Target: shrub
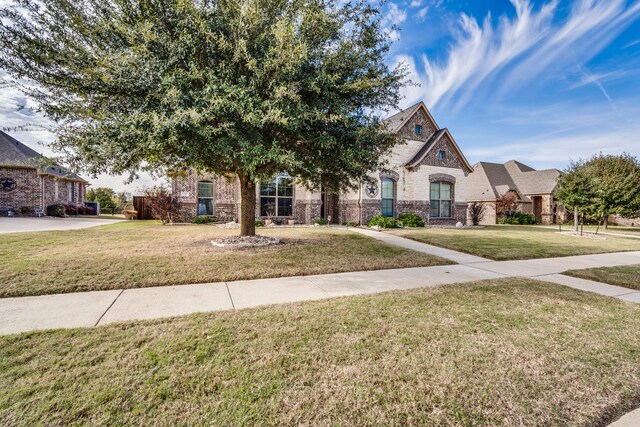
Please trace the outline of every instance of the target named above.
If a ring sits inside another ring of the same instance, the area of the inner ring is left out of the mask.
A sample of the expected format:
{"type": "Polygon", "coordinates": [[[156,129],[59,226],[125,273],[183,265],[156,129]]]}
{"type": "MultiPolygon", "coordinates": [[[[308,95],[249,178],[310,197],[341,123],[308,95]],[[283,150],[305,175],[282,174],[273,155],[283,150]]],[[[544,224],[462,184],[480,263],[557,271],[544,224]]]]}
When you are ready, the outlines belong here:
{"type": "Polygon", "coordinates": [[[255,220],[255,226],[258,227],[264,227],[264,223],[261,219],[257,218],[255,220]]]}
{"type": "Polygon", "coordinates": [[[314,223],[320,225],[328,225],[328,220],[324,218],[319,218],[315,220],[314,223]]]}
{"type": "Polygon", "coordinates": [[[58,217],[65,217],[65,206],[61,204],[55,204],[47,206],[46,210],[46,214],[49,216],[58,217]]]}
{"type": "Polygon", "coordinates": [[[345,226],[350,227],[357,227],[358,225],[358,223],[353,221],[348,221],[344,223],[345,226]]]}
{"type": "Polygon", "coordinates": [[[78,214],[85,215],[92,215],[94,212],[93,208],[88,206],[79,206],[77,209],[78,214]]]}
{"type": "Polygon", "coordinates": [[[68,215],[76,215],[78,214],[78,210],[76,206],[74,205],[69,204],[65,204],[64,206],[65,214],[68,215]]]}
{"type": "Polygon", "coordinates": [[[192,222],[194,224],[206,224],[220,222],[220,219],[214,216],[200,215],[193,219],[192,222]]]}
{"type": "Polygon", "coordinates": [[[468,212],[472,223],[475,227],[481,222],[484,217],[486,209],[486,204],[479,202],[472,202],[468,208],[468,212]]]}
{"type": "Polygon", "coordinates": [[[31,216],[35,214],[35,210],[33,207],[29,206],[23,206],[19,208],[20,214],[20,215],[25,216],[31,216]]]}
{"type": "Polygon", "coordinates": [[[398,228],[402,227],[402,223],[391,217],[385,217],[379,214],[371,218],[367,225],[370,227],[377,226],[384,228],[398,228]]]}
{"type": "Polygon", "coordinates": [[[178,221],[182,214],[181,210],[182,206],[178,199],[172,195],[172,194],[169,190],[162,186],[155,187],[147,188],[144,192],[146,204],[150,207],[151,215],[154,219],[159,220],[164,224],[178,221]]]}
{"type": "Polygon", "coordinates": [[[517,212],[510,212],[506,214],[504,218],[498,222],[502,224],[523,225],[529,225],[536,224],[537,221],[534,215],[515,211],[517,212]]]}
{"type": "Polygon", "coordinates": [[[424,221],[418,214],[412,213],[404,213],[398,215],[398,219],[402,224],[402,226],[407,227],[424,227],[425,225],[424,221]]]}

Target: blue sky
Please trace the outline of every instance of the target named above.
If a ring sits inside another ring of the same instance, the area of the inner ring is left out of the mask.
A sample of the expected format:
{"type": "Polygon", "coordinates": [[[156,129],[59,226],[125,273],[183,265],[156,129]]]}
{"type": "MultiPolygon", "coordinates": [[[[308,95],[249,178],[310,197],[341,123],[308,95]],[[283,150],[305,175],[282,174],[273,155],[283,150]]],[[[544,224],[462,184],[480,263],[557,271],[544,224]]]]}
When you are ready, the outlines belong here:
{"type": "MultiPolygon", "coordinates": [[[[640,0],[495,0],[491,1],[403,0],[388,2],[385,7],[384,25],[396,41],[388,58],[389,64],[403,63],[410,68],[412,81],[419,85],[405,88],[402,108],[423,100],[441,127],[448,127],[471,163],[479,161],[505,161],[513,158],[537,168],[556,167],[562,169],[571,160],[588,157],[598,152],[615,153],[628,152],[640,158],[640,0]],[[395,24],[401,29],[392,30],[395,24]]],[[[0,128],[43,120],[27,110],[17,111],[15,105],[29,103],[17,92],[5,89],[0,93],[0,128]]],[[[91,180],[94,186],[106,186],[133,191],[152,182],[146,174],[140,181],[124,186],[122,178],[103,176],[91,180]]],[[[51,154],[47,148],[36,144],[51,141],[51,135],[41,131],[13,133],[17,138],[46,154],[51,154]]]]}

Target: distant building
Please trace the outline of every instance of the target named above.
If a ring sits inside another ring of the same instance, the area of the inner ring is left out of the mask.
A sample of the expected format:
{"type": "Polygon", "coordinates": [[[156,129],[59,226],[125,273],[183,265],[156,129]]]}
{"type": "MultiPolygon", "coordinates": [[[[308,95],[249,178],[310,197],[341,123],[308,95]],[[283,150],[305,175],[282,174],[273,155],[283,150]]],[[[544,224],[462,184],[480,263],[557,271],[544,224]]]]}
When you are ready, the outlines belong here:
{"type": "Polygon", "coordinates": [[[468,177],[468,202],[484,202],[487,208],[481,224],[496,224],[497,220],[496,207],[499,199],[506,194],[512,192],[518,200],[518,206],[517,210],[534,215],[540,224],[555,224],[559,218],[564,218],[564,210],[554,199],[553,194],[556,188],[561,172],[556,169],[536,170],[513,159],[503,164],[484,162],[479,162],[473,166],[473,171],[468,177]]]}
{"type": "Polygon", "coordinates": [[[4,132],[0,131],[0,215],[6,215],[10,210],[16,213],[25,212],[34,213],[37,208],[46,211],[46,207],[53,204],[65,204],[80,205],[84,204],[86,189],[88,182],[77,175],[70,172],[61,167],[48,164],[43,156],[4,132]]]}

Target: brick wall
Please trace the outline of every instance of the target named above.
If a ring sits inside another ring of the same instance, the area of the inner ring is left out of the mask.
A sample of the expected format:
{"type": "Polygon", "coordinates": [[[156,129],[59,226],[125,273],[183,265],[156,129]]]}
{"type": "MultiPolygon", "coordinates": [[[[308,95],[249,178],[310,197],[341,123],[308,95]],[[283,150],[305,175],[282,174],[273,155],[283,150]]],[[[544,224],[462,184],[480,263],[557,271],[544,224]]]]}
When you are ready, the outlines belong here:
{"type": "Polygon", "coordinates": [[[35,169],[19,168],[6,168],[2,167],[0,170],[0,177],[14,180],[16,184],[15,190],[9,191],[4,191],[0,188],[0,210],[12,209],[19,213],[20,207],[28,207],[32,209],[41,208],[42,202],[41,180],[40,177],[35,169]]]}

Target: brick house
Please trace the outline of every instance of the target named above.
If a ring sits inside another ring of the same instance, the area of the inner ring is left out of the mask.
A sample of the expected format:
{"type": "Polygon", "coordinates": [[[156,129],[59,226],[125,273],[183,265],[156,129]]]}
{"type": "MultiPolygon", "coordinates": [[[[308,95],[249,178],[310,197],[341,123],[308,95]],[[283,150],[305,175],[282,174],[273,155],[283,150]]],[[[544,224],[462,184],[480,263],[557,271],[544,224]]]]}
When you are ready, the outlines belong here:
{"type": "MultiPolygon", "coordinates": [[[[350,221],[365,225],[375,213],[394,218],[401,213],[418,213],[428,224],[454,224],[459,221],[466,223],[466,178],[473,170],[447,128],[440,128],[424,104],[421,102],[386,119],[386,123],[390,130],[401,136],[405,143],[395,147],[388,158],[389,170],[374,173],[354,191],[338,194],[321,191],[314,192],[296,184],[295,178],[283,173],[257,186],[257,216],[263,218],[271,217],[278,221],[294,219],[297,223],[310,224],[320,218],[330,219],[332,223],[343,223],[350,221]]],[[[186,218],[190,219],[198,215],[214,215],[229,221],[238,221],[240,206],[240,186],[236,178],[207,175],[201,176],[190,170],[173,177],[172,190],[183,205],[186,218]]]]}
{"type": "Polygon", "coordinates": [[[564,218],[564,208],[555,201],[553,195],[561,172],[556,169],[536,170],[513,159],[503,164],[484,162],[479,162],[473,166],[473,171],[468,178],[469,195],[468,202],[483,202],[487,207],[481,225],[497,224],[498,217],[496,210],[497,200],[508,193],[513,193],[518,201],[517,210],[534,215],[540,224],[555,224],[559,219],[564,218]]]}
{"type": "Polygon", "coordinates": [[[0,131],[0,214],[6,215],[9,210],[18,213],[26,208],[32,212],[39,208],[45,211],[47,206],[54,204],[65,204],[82,205],[85,201],[85,193],[88,182],[78,176],[58,166],[51,166],[43,156],[4,132],[0,131]]]}

